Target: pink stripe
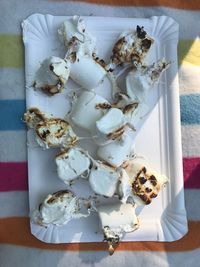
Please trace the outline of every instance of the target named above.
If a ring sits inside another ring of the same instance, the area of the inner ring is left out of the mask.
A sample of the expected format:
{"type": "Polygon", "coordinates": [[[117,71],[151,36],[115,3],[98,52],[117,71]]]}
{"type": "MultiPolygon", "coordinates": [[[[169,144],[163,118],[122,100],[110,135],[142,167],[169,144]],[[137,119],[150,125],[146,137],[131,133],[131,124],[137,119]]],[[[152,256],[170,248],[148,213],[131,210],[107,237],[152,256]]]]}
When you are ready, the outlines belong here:
{"type": "MultiPolygon", "coordinates": [[[[26,162],[20,163],[9,162],[9,163],[5,162],[7,163],[0,163],[0,192],[13,191],[24,191],[28,190],[28,183],[27,164],[26,162]]],[[[184,158],[183,161],[184,178],[185,188],[188,189],[200,189],[200,158],[184,158]]]]}
{"type": "Polygon", "coordinates": [[[8,162],[10,163],[1,162],[0,165],[0,192],[13,191],[23,191],[28,190],[28,180],[27,167],[27,163],[25,162],[20,163],[8,162]]]}
{"type": "Polygon", "coordinates": [[[199,189],[200,187],[200,158],[184,158],[183,161],[184,180],[184,182],[185,188],[190,189],[199,189]]]}

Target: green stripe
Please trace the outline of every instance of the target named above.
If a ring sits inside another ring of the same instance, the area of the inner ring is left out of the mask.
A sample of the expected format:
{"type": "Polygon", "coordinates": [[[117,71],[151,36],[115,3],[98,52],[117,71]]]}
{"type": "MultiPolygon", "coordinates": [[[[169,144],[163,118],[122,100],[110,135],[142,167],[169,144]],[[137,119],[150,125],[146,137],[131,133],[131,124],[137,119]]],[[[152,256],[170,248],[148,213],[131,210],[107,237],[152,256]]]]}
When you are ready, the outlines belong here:
{"type": "Polygon", "coordinates": [[[24,49],[21,35],[13,35],[1,34],[0,37],[0,47],[1,51],[0,56],[0,67],[11,67],[20,68],[24,67],[24,49]]]}
{"type": "MultiPolygon", "coordinates": [[[[22,36],[18,35],[11,35],[1,34],[0,37],[0,47],[1,51],[0,56],[0,67],[11,67],[20,68],[24,67],[24,48],[22,40],[22,36]]],[[[178,61],[179,65],[181,64],[185,56],[186,56],[190,49],[194,41],[195,40],[180,40],[178,46],[178,61]]]]}

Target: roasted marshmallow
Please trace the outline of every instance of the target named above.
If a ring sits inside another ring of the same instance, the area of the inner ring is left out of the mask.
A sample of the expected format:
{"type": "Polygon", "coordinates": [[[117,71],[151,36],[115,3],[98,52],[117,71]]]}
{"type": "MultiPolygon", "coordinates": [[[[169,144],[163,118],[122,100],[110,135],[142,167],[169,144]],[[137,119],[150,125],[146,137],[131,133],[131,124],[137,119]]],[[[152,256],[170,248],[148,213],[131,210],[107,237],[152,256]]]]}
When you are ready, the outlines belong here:
{"type": "Polygon", "coordinates": [[[156,198],[161,188],[164,184],[168,182],[168,178],[164,175],[158,173],[150,168],[148,163],[142,158],[135,158],[128,162],[125,170],[128,176],[124,175],[121,176],[121,181],[119,185],[118,191],[120,192],[119,195],[124,203],[129,197],[133,199],[136,204],[141,205],[147,205],[151,203],[154,198],[156,198]]]}
{"type": "Polygon", "coordinates": [[[36,134],[35,138],[37,142],[40,146],[44,148],[57,147],[69,147],[74,146],[77,141],[78,141],[78,137],[76,135],[73,131],[69,123],[66,121],[62,119],[56,118],[51,117],[46,114],[41,112],[39,109],[35,108],[29,108],[25,114],[24,115],[24,119],[28,127],[32,128],[35,132],[36,134]]]}
{"type": "Polygon", "coordinates": [[[101,195],[107,197],[112,197],[114,194],[116,190],[117,184],[120,177],[120,173],[114,168],[106,164],[100,162],[96,162],[91,170],[89,177],[89,183],[92,189],[96,194],[101,195]]]}
{"type": "Polygon", "coordinates": [[[83,217],[86,217],[90,214],[84,214],[80,213],[80,203],[79,201],[74,195],[71,191],[66,190],[62,190],[52,194],[49,194],[39,206],[38,210],[33,211],[32,220],[36,223],[37,223],[41,225],[47,226],[51,224],[61,226],[69,222],[70,220],[83,217]]]}
{"type": "Polygon", "coordinates": [[[92,133],[93,135],[96,131],[96,121],[100,119],[105,113],[110,105],[108,101],[104,98],[100,96],[93,92],[83,92],[72,105],[72,109],[69,115],[69,118],[71,122],[80,127],[92,133]],[[106,107],[103,109],[98,107],[106,107]]]}
{"type": "Polygon", "coordinates": [[[36,126],[39,122],[44,121],[49,117],[44,113],[42,113],[38,108],[32,107],[34,108],[29,108],[24,115],[24,120],[28,127],[32,129],[35,129],[36,126]]]}
{"type": "Polygon", "coordinates": [[[112,103],[112,108],[113,107],[117,108],[121,110],[125,116],[130,114],[134,112],[138,107],[138,101],[133,100],[128,96],[126,94],[120,93],[118,96],[118,100],[113,105],[112,103]]]}
{"type": "Polygon", "coordinates": [[[106,75],[106,70],[102,66],[101,62],[96,61],[93,56],[96,52],[96,41],[94,37],[88,32],[84,20],[78,16],[74,16],[73,18],[65,21],[61,26],[58,31],[60,37],[63,41],[67,48],[67,52],[65,56],[66,61],[71,63],[70,78],[77,83],[82,87],[90,90],[96,88],[103,80],[106,75]]]}
{"type": "Polygon", "coordinates": [[[92,57],[92,54],[96,52],[96,38],[94,37],[88,32],[84,19],[79,16],[76,15],[71,18],[63,22],[59,29],[58,30],[58,34],[60,39],[68,49],[69,50],[76,53],[80,53],[83,55],[88,55],[92,57]]]}
{"type": "Polygon", "coordinates": [[[60,147],[60,146],[64,147],[73,146],[77,142],[78,138],[74,132],[73,131],[69,123],[64,120],[55,118],[50,118],[50,119],[43,121],[39,122],[36,127],[35,132],[36,130],[36,140],[41,147],[45,148],[56,147],[60,147]]]}
{"type": "Polygon", "coordinates": [[[106,68],[111,71],[116,68],[115,67],[124,63],[129,63],[137,65],[137,64],[142,62],[149,50],[153,42],[153,39],[149,36],[147,34],[143,27],[141,27],[137,26],[136,31],[122,33],[119,40],[116,42],[113,48],[113,53],[111,57],[111,62],[106,68]]]}
{"type": "Polygon", "coordinates": [[[91,166],[92,168],[92,163],[90,158],[85,151],[77,147],[73,147],[71,148],[63,151],[59,154],[56,156],[55,161],[56,161],[58,177],[62,180],[67,184],[71,184],[71,182],[80,177],[87,177],[90,171],[91,166]]]}
{"type": "Polygon", "coordinates": [[[34,83],[34,87],[42,89],[45,93],[52,95],[56,94],[62,91],[69,77],[70,71],[70,62],[66,62],[66,61],[60,58],[56,57],[51,57],[46,59],[42,62],[42,63],[36,74],[35,82],[34,83]]]}
{"type": "Polygon", "coordinates": [[[138,66],[137,69],[130,71],[126,78],[126,85],[127,95],[133,100],[137,101],[141,103],[145,101],[146,99],[146,95],[148,91],[159,79],[162,73],[169,65],[169,63],[168,63],[163,59],[164,60],[159,60],[151,65],[149,66],[138,66]]]}
{"type": "Polygon", "coordinates": [[[129,160],[133,153],[133,145],[132,147],[133,141],[130,135],[126,133],[124,133],[122,137],[119,139],[109,144],[102,146],[99,147],[97,151],[97,154],[100,159],[106,162],[115,167],[118,167],[123,164],[124,161],[129,160]]]}
{"type": "Polygon", "coordinates": [[[126,204],[114,203],[116,204],[102,205],[98,207],[98,212],[104,236],[104,240],[108,242],[109,247],[108,249],[111,256],[114,252],[114,245],[118,243],[122,238],[125,233],[133,232],[139,228],[139,221],[136,215],[135,214],[135,207],[130,204],[126,204]]]}

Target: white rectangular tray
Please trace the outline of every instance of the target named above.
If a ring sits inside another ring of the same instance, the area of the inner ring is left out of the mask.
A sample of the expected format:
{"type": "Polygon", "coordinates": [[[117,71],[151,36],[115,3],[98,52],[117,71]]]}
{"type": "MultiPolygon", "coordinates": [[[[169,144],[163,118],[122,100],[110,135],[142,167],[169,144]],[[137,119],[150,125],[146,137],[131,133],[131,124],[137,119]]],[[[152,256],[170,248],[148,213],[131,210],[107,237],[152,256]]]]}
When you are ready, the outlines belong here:
{"type": "MultiPolygon", "coordinates": [[[[164,57],[173,63],[163,76],[159,85],[152,89],[150,101],[156,103],[154,108],[141,127],[135,139],[136,151],[145,156],[157,170],[170,177],[170,182],[150,205],[136,210],[139,214],[141,224],[139,230],[124,236],[123,241],[173,241],[181,238],[187,231],[187,222],[184,201],[181,145],[180,122],[179,95],[177,60],[178,24],[169,17],[163,16],[146,19],[98,17],[84,17],[89,31],[96,36],[99,55],[108,60],[111,54],[112,46],[121,32],[127,30],[135,29],[136,25],[144,26],[146,31],[156,40],[146,61],[151,62],[164,57]]],[[[34,14],[29,17],[22,23],[25,48],[26,92],[26,98],[27,108],[36,106],[43,111],[63,118],[70,107],[66,91],[53,97],[49,97],[38,91],[34,91],[32,87],[35,73],[43,59],[49,56],[64,56],[65,52],[63,47],[58,40],[57,31],[58,26],[68,17],[34,14]]],[[[29,194],[30,211],[36,208],[46,195],[67,187],[57,178],[54,157],[58,151],[58,149],[44,150],[32,144],[32,134],[28,131],[28,160],[29,194]]],[[[54,226],[44,227],[31,223],[31,233],[44,242],[55,243],[86,242],[103,241],[97,214],[93,213],[89,217],[78,220],[73,220],[63,227],[54,226]]],[[[88,192],[89,188],[86,182],[78,183],[80,194],[84,191],[88,192]]],[[[91,146],[90,152],[94,154],[96,147],[89,141],[82,144],[91,146]]],[[[104,95],[108,85],[104,85],[99,89],[98,94],[104,95]]],[[[71,81],[67,84],[67,88],[72,88],[76,86],[71,81]]]]}

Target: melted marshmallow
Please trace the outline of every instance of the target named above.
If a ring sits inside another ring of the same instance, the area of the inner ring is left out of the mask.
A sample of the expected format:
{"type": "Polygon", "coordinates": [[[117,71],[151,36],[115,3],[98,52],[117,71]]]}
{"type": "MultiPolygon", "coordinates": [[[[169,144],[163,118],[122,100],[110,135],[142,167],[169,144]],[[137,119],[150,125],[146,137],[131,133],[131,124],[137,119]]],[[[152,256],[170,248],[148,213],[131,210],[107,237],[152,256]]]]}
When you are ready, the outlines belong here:
{"type": "Polygon", "coordinates": [[[42,63],[36,74],[35,82],[34,84],[35,88],[39,88],[43,90],[45,92],[49,94],[55,94],[61,92],[69,77],[70,69],[70,62],[67,62],[60,58],[56,57],[50,57],[46,59],[42,62],[42,63]]]}
{"type": "Polygon", "coordinates": [[[43,225],[55,224],[56,225],[63,225],[65,224],[75,217],[79,210],[79,207],[77,199],[73,194],[72,192],[65,190],[66,191],[61,191],[51,194],[48,195],[40,205],[38,212],[33,213],[33,221],[34,221],[43,225]]]}
{"type": "Polygon", "coordinates": [[[93,92],[83,92],[73,104],[72,109],[69,115],[71,122],[80,127],[92,133],[93,135],[96,131],[96,121],[100,119],[105,113],[105,110],[103,110],[96,107],[100,104],[109,104],[107,100],[104,98],[98,95],[93,92]]]}
{"type": "Polygon", "coordinates": [[[159,60],[151,65],[149,66],[140,66],[135,70],[130,71],[126,78],[126,83],[127,95],[133,100],[137,101],[141,103],[145,101],[146,99],[146,95],[148,91],[159,79],[163,71],[167,69],[169,65],[163,58],[163,60],[159,60]]]}
{"type": "Polygon", "coordinates": [[[127,123],[126,118],[121,110],[116,108],[112,108],[108,110],[108,111],[100,120],[96,121],[97,135],[98,136],[95,140],[96,143],[105,145],[103,144],[109,143],[116,139],[118,139],[123,135],[126,123],[127,123]]]}
{"type": "Polygon", "coordinates": [[[86,26],[84,19],[79,16],[74,15],[71,19],[66,20],[62,23],[58,30],[58,34],[61,41],[62,42],[69,48],[70,45],[74,46],[73,51],[81,55],[88,55],[92,57],[92,54],[96,52],[96,38],[89,33],[86,26]],[[74,44],[73,42],[72,40],[74,40],[74,44]]]}
{"type": "Polygon", "coordinates": [[[92,189],[96,194],[108,197],[112,197],[114,194],[116,190],[118,179],[119,181],[120,174],[113,168],[109,166],[102,163],[97,163],[99,164],[94,165],[92,169],[91,170],[89,177],[89,183],[92,189]]]}
{"type": "Polygon", "coordinates": [[[115,141],[109,144],[102,146],[99,147],[97,151],[97,154],[100,159],[105,161],[111,165],[115,167],[118,167],[123,164],[123,162],[129,159],[131,155],[132,153],[133,155],[132,138],[126,133],[124,133],[120,140],[115,140],[115,141]]]}
{"type": "Polygon", "coordinates": [[[56,157],[55,161],[56,161],[58,177],[62,180],[67,184],[69,184],[74,180],[81,176],[84,177],[84,175],[88,175],[90,169],[91,161],[84,151],[76,147],[75,147],[62,152],[57,156],[56,157]]]}

